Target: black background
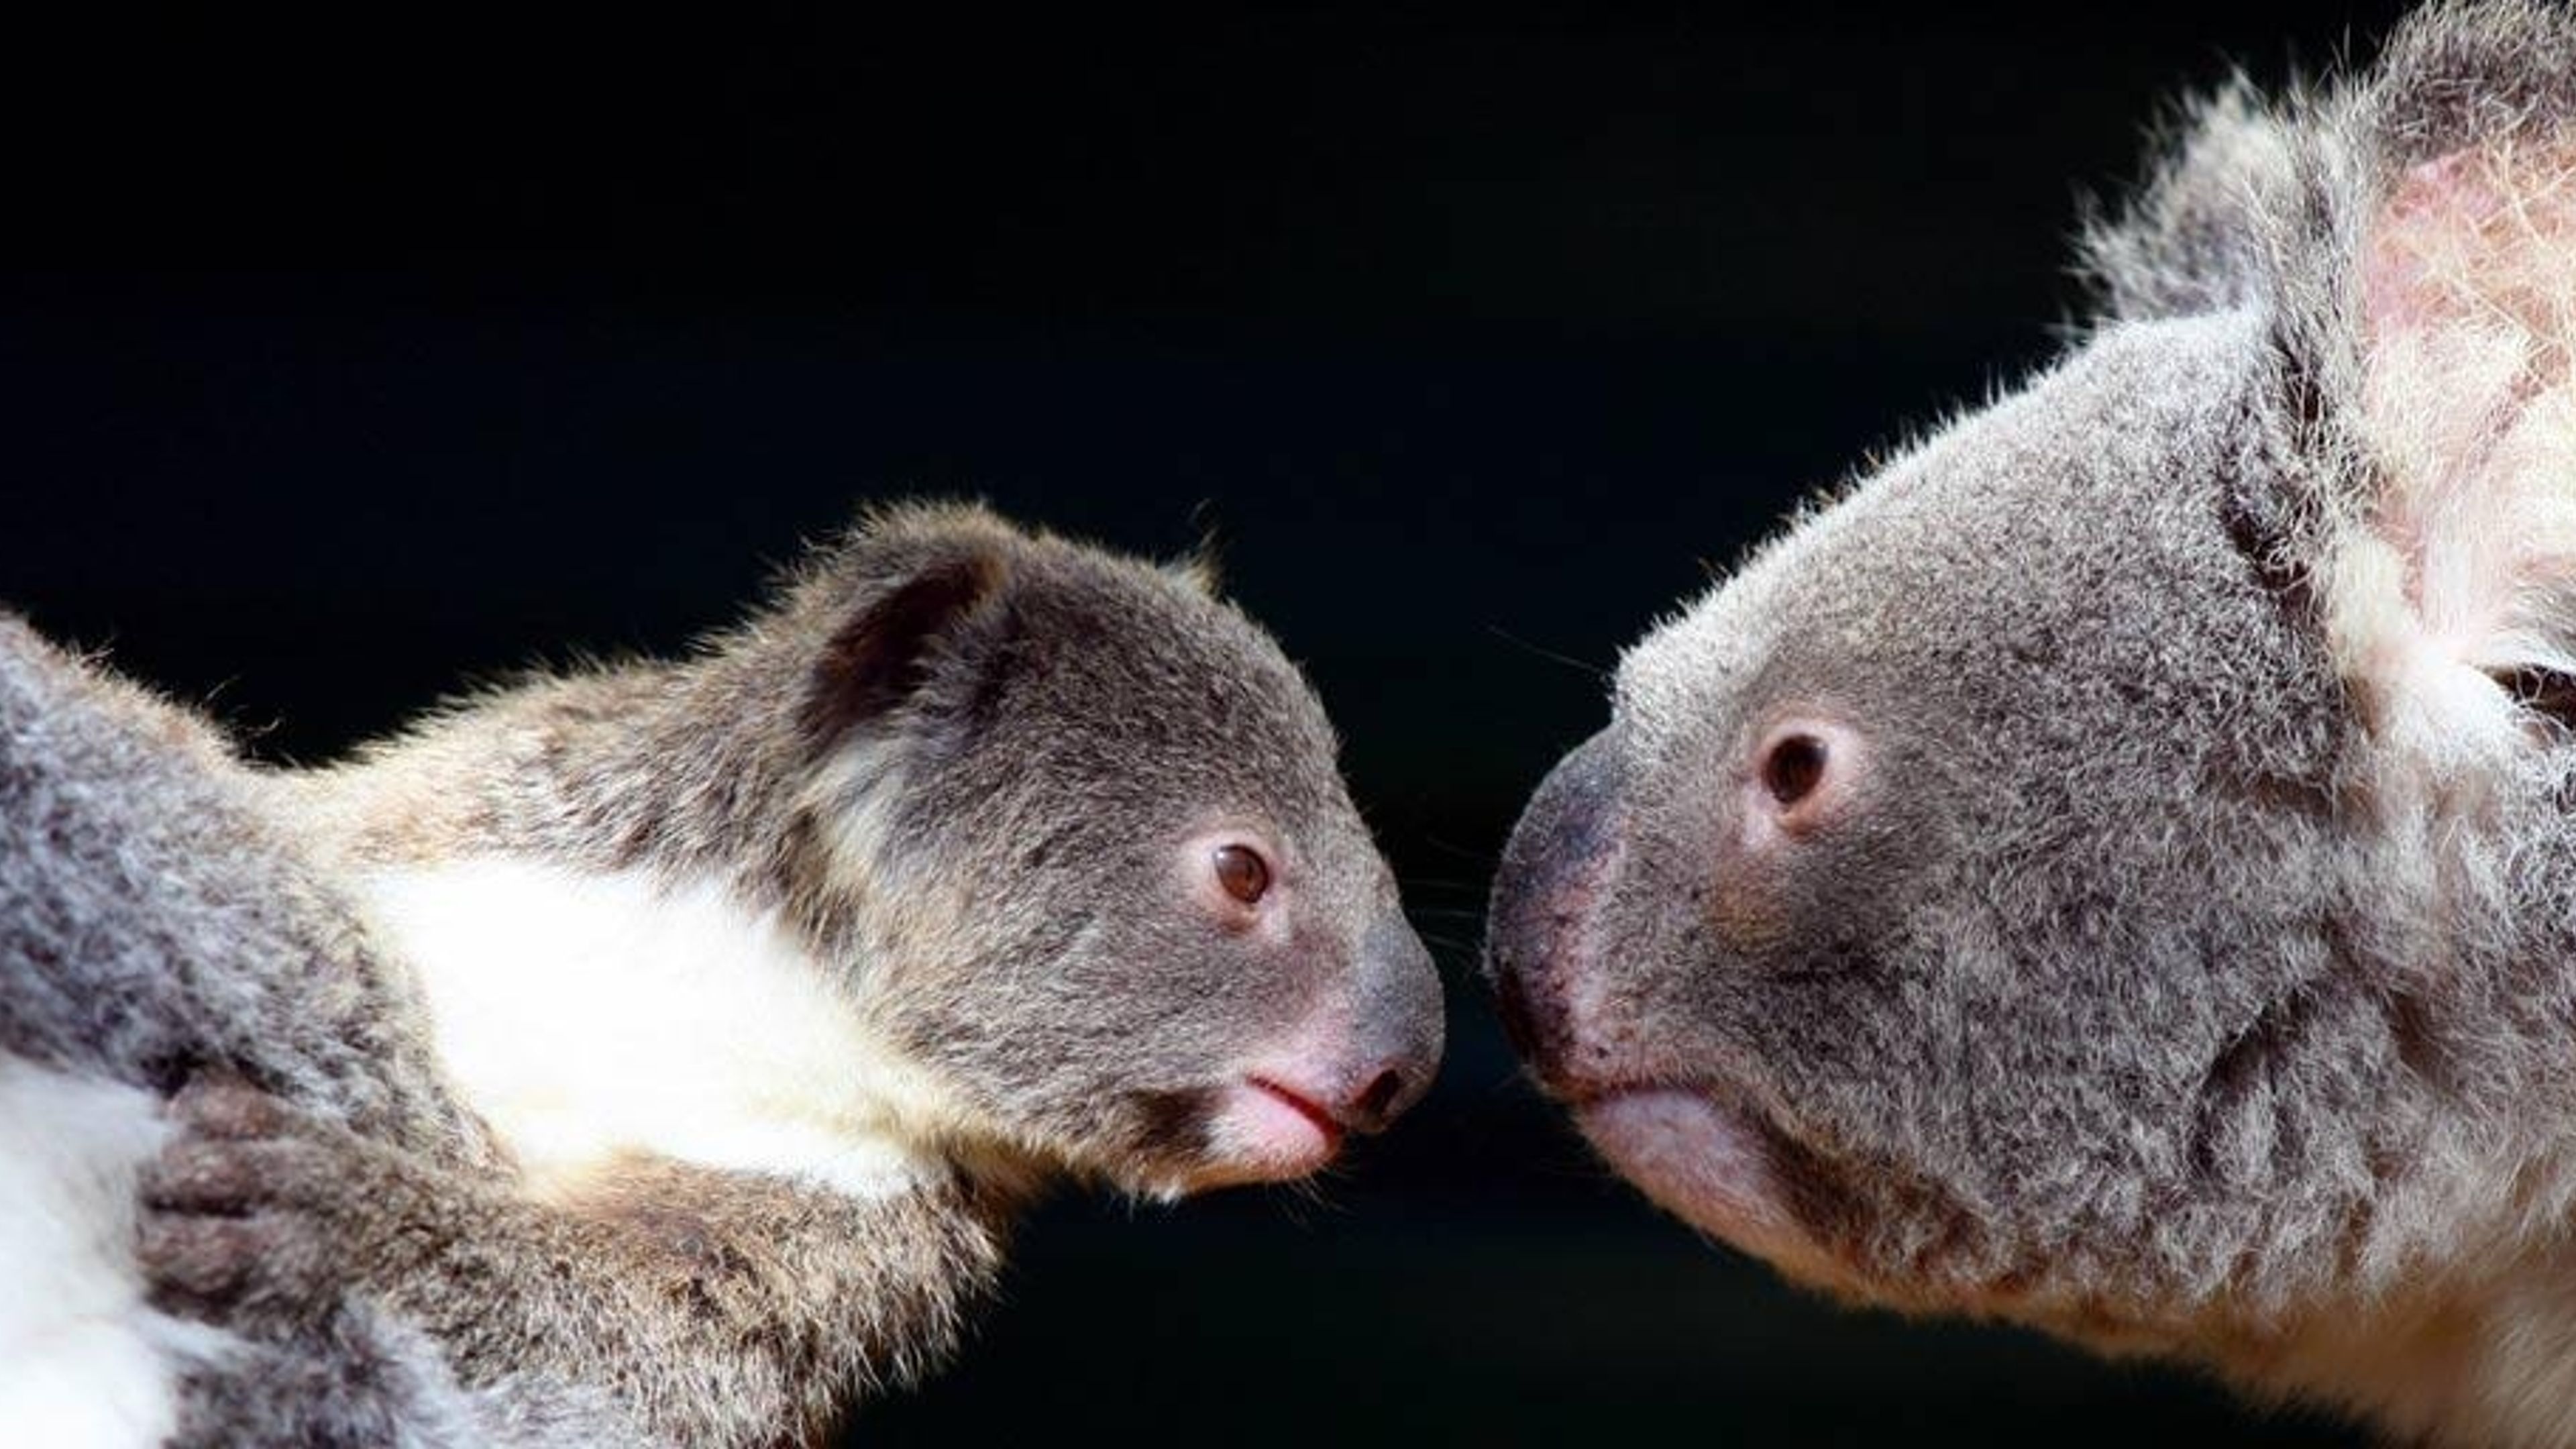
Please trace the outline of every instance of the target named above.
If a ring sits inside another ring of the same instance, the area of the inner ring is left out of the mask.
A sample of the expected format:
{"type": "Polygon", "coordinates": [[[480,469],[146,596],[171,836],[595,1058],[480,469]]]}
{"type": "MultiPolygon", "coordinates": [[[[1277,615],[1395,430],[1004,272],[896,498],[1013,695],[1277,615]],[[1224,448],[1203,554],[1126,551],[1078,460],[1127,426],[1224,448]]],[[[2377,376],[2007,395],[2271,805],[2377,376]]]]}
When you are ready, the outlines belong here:
{"type": "Polygon", "coordinates": [[[774,563],[872,497],[953,492],[1138,552],[1220,538],[1231,589],[1306,662],[1348,739],[1347,768],[1453,975],[1452,1060],[1432,1102],[1313,1193],[1232,1194],[1170,1210],[1068,1197],[1030,1226],[1004,1302],[956,1370],[861,1420],[877,1445],[1145,1437],[1221,1441],[1984,1443],[2347,1442],[2320,1426],[2245,1416],[2196,1379],[2088,1361],[2025,1335],[1833,1310],[1655,1215],[1602,1173],[1520,1084],[1467,972],[1492,855],[1523,794],[1603,714],[1601,669],[1801,495],[2043,361],[2081,297],[2062,269],[2081,194],[2116,195],[2168,101],[2240,64],[2273,80],[2382,33],[2392,6],[2197,5],[1888,13],[1803,4],[1748,22],[1715,7],[1483,5],[1141,15],[708,7],[693,19],[414,7],[210,8],[188,20],[102,7],[80,33],[16,34],[0,75],[0,598],[234,722],[266,758],[321,759],[473,677],[579,651],[669,647],[732,614],[774,563]]]}

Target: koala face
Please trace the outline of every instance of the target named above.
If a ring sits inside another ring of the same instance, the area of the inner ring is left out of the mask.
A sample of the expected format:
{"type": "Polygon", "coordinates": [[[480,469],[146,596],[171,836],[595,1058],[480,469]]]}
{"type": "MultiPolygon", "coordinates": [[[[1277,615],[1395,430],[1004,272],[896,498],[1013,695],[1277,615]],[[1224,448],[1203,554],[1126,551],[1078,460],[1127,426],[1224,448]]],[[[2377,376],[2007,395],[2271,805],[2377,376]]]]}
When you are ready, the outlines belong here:
{"type": "Polygon", "coordinates": [[[2365,984],[2338,977],[2333,789],[2350,721],[2324,653],[2230,540],[2224,460],[2262,449],[2242,428],[2264,355],[2242,325],[2161,323],[2105,339],[2017,402],[1930,445],[1809,523],[1624,659],[1611,726],[1558,768],[1523,817],[1499,884],[1492,958],[1506,1015],[1537,1068],[1611,1160],[1680,1214],[1824,1282],[1919,1302],[2042,1292],[2080,1250],[2084,1291],[2154,1302],[2213,1290],[2267,1225],[2259,1206],[2290,1193],[2324,1226],[2353,1212],[2369,1179],[2339,1170],[2378,1151],[2401,1066],[2365,984]],[[2287,1105],[2271,1096],[2280,1077],[2318,1090],[2287,1105]]]}
{"type": "Polygon", "coordinates": [[[863,541],[848,564],[868,581],[831,587],[866,599],[826,652],[810,728],[827,741],[812,798],[827,851],[825,896],[853,942],[859,993],[907,1061],[929,1078],[952,1131],[1157,1193],[1302,1175],[1330,1160],[1345,1132],[1379,1130],[1427,1089],[1442,1044],[1438,977],[1334,768],[1335,739],[1311,691],[1266,635],[1192,577],[1013,532],[981,515],[913,515],[863,541]]]}
{"type": "Polygon", "coordinates": [[[2551,1128],[2569,1107],[2565,895],[2576,861],[2565,819],[2576,499],[2562,483],[2576,444],[2565,283],[2576,274],[2576,213],[2540,177],[2564,176],[2568,22],[2512,7],[2421,20],[2371,83],[2267,113],[2229,97],[2124,226],[2095,240],[2114,310],[2078,350],[2018,395],[1956,424],[1794,529],[1623,659],[1609,727],[1559,765],[1522,817],[1496,886],[1487,961],[1506,1020],[1538,1075],[1610,1161],[1669,1209],[1808,1280],[1881,1303],[2017,1316],[2095,1340],[2154,1346],[2259,1335],[2451,1276],[2491,1275],[2569,1200],[2551,1128]]]}

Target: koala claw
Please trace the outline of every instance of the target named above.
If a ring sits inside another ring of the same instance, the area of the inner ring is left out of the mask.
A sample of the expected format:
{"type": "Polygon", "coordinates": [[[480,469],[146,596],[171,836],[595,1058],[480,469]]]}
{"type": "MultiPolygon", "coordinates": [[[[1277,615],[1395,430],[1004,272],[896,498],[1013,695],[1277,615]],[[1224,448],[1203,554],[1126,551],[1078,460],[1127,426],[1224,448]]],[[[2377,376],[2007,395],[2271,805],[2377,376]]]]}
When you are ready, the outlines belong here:
{"type": "Polygon", "coordinates": [[[281,1099],[227,1074],[203,1073],[191,1078],[169,1101],[169,1116],[184,1131],[215,1138],[248,1138],[274,1136],[289,1129],[300,1116],[281,1099]]]}

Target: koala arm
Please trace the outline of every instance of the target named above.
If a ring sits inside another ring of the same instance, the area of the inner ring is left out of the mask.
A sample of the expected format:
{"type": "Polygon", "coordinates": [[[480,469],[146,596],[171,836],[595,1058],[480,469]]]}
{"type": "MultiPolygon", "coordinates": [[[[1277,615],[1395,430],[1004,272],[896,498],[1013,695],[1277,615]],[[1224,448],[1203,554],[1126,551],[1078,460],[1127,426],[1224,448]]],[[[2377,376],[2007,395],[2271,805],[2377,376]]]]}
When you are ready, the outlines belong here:
{"type": "Polygon", "coordinates": [[[594,1390],[639,1425],[647,1440],[710,1448],[810,1442],[863,1390],[909,1376],[949,1346],[963,1301],[992,1278],[1000,1252],[995,1213],[965,1183],[935,1183],[870,1202],[794,1182],[652,1158],[624,1159],[563,1200],[535,1200],[513,1183],[459,1172],[365,1139],[235,1082],[196,1081],[172,1103],[179,1130],[145,1179],[141,1261],[162,1306],[256,1337],[296,1336],[355,1296],[433,1340],[463,1388],[508,1402],[514,1394],[594,1390]]]}

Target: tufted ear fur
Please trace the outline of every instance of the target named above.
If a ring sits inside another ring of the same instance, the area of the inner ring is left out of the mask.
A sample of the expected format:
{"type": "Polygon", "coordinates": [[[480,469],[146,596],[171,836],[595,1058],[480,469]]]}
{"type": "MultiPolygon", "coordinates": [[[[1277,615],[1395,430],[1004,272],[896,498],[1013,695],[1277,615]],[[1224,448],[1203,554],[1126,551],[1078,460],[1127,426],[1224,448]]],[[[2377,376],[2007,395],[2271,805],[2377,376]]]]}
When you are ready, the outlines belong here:
{"type": "Polygon", "coordinates": [[[2206,314],[2272,298],[2280,287],[2282,253],[2294,249],[2293,209],[2284,202],[2298,187],[2303,133],[2240,82],[2189,107],[2140,194],[2117,214],[2092,216],[2084,229],[2080,269],[2092,284],[2107,321],[2136,321],[2206,314]]]}
{"type": "Polygon", "coordinates": [[[2340,662],[2382,724],[2439,755],[2505,744],[2575,722],[2576,716],[2576,406],[2576,25],[2562,12],[2512,4],[2482,12],[2489,24],[2430,23],[2401,38],[2365,111],[2378,182],[2355,225],[2343,303],[2358,337],[2357,437],[2367,473],[2363,517],[2330,553],[2323,577],[2328,622],[2340,662]]]}
{"type": "Polygon", "coordinates": [[[2363,242],[2358,283],[2364,333],[2362,431],[2378,473],[2368,541],[2342,550],[2330,582],[2336,632],[2353,672],[2449,727],[2505,724],[2504,709],[2559,699],[2566,692],[2551,681],[2576,677],[2576,397],[2569,362],[2576,335],[2576,144],[2463,150],[2411,167],[2399,180],[2363,242]]]}
{"type": "Polygon", "coordinates": [[[806,590],[845,614],[812,662],[801,709],[803,732],[818,752],[836,745],[854,731],[901,711],[934,712],[973,694],[970,661],[989,652],[1001,627],[1002,601],[1014,583],[1014,533],[985,514],[959,512],[897,516],[866,527],[806,590]]]}

